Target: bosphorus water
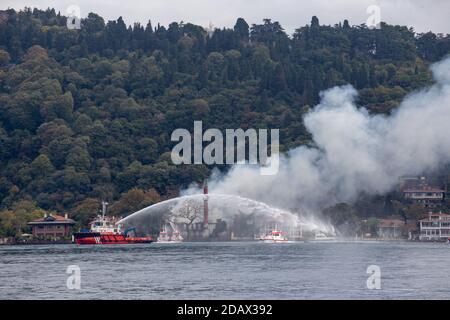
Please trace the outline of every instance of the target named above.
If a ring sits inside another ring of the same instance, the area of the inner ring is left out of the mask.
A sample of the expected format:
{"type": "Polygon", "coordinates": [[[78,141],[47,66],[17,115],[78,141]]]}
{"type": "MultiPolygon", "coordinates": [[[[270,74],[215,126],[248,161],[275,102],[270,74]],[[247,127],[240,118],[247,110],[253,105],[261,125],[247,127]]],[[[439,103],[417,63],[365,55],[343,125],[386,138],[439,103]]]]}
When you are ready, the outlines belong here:
{"type": "Polygon", "coordinates": [[[359,242],[267,244],[255,242],[229,242],[134,245],[94,246],[59,245],[13,246],[0,246],[0,299],[7,299],[401,299],[450,299],[450,245],[438,243],[384,242],[359,242]],[[367,267],[375,264],[381,268],[381,289],[368,290],[367,285],[367,267]],[[66,280],[70,276],[66,271],[69,265],[78,265],[81,271],[81,290],[67,289],[66,280]]]}

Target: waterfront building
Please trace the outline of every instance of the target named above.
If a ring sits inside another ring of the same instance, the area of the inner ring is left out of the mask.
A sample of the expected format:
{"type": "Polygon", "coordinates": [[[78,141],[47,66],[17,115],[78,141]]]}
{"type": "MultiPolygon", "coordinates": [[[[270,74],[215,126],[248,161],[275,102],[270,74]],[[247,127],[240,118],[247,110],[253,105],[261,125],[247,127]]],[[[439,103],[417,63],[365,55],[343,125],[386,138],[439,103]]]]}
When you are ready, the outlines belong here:
{"type": "Polygon", "coordinates": [[[403,220],[397,219],[379,219],[378,222],[378,237],[384,239],[398,239],[402,237],[404,232],[405,227],[405,223],[403,220]]]}
{"type": "Polygon", "coordinates": [[[423,241],[445,241],[450,238],[450,215],[442,213],[429,213],[428,217],[419,221],[419,225],[420,229],[419,239],[423,241]]]}
{"type": "Polygon", "coordinates": [[[49,239],[47,238],[56,239],[62,239],[67,237],[71,235],[73,226],[76,222],[73,220],[68,218],[67,213],[64,217],[59,215],[53,215],[49,214],[51,215],[46,215],[42,218],[36,219],[27,224],[32,227],[32,234],[34,238],[40,238],[49,239]]]}

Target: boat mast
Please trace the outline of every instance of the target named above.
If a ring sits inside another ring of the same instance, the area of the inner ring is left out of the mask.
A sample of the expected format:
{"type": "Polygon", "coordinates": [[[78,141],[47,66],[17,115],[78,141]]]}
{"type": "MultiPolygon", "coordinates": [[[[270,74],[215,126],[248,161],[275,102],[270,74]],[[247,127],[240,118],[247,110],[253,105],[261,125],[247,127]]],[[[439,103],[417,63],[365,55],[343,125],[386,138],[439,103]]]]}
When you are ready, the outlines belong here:
{"type": "Polygon", "coordinates": [[[107,207],[108,203],[107,202],[102,200],[102,220],[106,219],[105,218],[107,207]]]}

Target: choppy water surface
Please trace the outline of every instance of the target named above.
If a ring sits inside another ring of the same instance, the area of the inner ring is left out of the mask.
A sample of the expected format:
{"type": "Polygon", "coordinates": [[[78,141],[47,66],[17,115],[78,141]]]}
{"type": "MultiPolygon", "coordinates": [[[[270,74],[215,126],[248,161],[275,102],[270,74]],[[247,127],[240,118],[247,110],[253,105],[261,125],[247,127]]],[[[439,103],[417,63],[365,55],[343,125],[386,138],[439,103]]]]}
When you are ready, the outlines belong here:
{"type": "Polygon", "coordinates": [[[225,299],[419,299],[450,299],[450,245],[444,244],[365,242],[266,244],[254,242],[223,242],[219,243],[199,243],[98,246],[57,245],[45,246],[0,246],[0,299],[225,299]],[[366,280],[369,276],[366,272],[368,265],[378,265],[381,269],[381,290],[367,290],[366,280]],[[81,290],[69,290],[65,283],[69,276],[66,272],[68,265],[78,265],[81,270],[81,290]]]}

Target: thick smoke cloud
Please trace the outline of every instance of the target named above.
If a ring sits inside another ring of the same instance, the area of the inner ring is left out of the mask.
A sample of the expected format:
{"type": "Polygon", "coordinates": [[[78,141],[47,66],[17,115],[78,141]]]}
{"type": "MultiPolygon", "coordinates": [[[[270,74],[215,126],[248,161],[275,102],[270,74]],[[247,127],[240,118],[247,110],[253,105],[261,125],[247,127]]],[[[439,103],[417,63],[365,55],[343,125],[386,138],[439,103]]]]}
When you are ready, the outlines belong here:
{"type": "Polygon", "coordinates": [[[217,193],[238,195],[267,203],[281,208],[292,209],[316,210],[340,202],[353,202],[363,193],[373,195],[387,193],[397,186],[400,177],[407,175],[418,175],[426,171],[434,170],[450,162],[450,57],[430,67],[436,83],[430,87],[409,95],[391,115],[370,115],[366,109],[357,107],[355,103],[357,92],[351,85],[336,87],[323,92],[321,96],[321,103],[304,117],[305,126],[311,134],[314,147],[300,146],[281,158],[279,174],[272,176],[261,176],[258,167],[235,165],[225,176],[215,173],[210,182],[210,191],[217,193]]]}

